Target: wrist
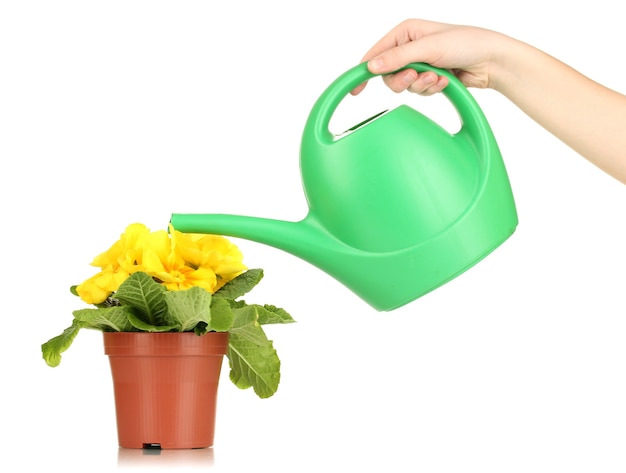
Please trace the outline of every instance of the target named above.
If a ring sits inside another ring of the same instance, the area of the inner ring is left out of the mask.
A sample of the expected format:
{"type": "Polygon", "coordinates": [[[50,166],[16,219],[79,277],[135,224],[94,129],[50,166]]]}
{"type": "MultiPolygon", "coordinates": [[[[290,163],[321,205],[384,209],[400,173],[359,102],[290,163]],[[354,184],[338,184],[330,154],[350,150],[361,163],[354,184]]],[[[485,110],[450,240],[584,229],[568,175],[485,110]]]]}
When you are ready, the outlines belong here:
{"type": "Polygon", "coordinates": [[[497,46],[494,50],[491,58],[488,64],[488,83],[487,87],[506,95],[507,90],[514,84],[523,77],[526,63],[527,49],[531,47],[516,39],[497,33],[501,36],[500,40],[494,42],[497,46]]]}

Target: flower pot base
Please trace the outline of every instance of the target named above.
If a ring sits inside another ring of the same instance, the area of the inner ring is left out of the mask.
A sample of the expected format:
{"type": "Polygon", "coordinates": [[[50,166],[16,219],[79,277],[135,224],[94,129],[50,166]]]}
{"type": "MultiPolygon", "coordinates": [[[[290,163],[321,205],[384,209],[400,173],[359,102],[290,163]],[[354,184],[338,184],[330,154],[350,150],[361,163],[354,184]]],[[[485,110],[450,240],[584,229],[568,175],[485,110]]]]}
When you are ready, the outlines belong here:
{"type": "MultiPolygon", "coordinates": [[[[140,449],[143,450],[154,451],[156,455],[160,450],[201,450],[212,447],[212,445],[203,447],[193,447],[189,448],[185,447],[177,448],[162,448],[160,444],[148,443],[150,444],[144,444],[140,449]]],[[[124,447],[120,446],[121,448],[129,450],[138,450],[140,448],[128,447],[124,447]]]]}

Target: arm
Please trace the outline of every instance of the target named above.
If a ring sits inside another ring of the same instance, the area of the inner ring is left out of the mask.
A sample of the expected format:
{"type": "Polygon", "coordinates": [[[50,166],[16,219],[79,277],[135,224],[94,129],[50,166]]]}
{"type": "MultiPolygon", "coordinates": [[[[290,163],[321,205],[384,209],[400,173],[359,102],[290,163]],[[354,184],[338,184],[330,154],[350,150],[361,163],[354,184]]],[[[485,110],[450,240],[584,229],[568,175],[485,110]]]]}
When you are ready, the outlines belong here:
{"type": "MultiPolygon", "coordinates": [[[[592,163],[626,185],[626,96],[598,84],[555,58],[527,44],[496,32],[476,27],[450,25],[417,20],[408,20],[396,27],[380,40],[363,58],[372,72],[378,74],[388,74],[412,62],[425,62],[434,66],[451,70],[468,87],[491,88],[503,94],[530,117],[592,163]]],[[[398,73],[384,76],[385,83],[396,92],[407,90],[424,95],[440,92],[447,84],[447,80],[430,73],[417,74],[414,70],[408,69],[398,73]]],[[[357,95],[362,89],[364,84],[352,92],[357,95]]]]}

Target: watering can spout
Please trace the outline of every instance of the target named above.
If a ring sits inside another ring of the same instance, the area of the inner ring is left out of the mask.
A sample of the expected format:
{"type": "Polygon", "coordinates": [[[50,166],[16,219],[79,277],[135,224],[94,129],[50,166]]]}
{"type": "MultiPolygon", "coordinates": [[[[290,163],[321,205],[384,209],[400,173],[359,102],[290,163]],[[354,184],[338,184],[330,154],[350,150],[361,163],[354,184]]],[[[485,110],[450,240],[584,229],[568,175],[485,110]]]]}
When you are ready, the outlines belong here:
{"type": "Polygon", "coordinates": [[[280,249],[306,260],[309,253],[319,249],[319,245],[313,244],[316,227],[306,219],[299,222],[294,222],[247,216],[224,214],[175,214],[171,216],[170,222],[174,229],[186,233],[195,233],[225,235],[250,240],[280,249]]]}
{"type": "Polygon", "coordinates": [[[366,254],[347,245],[328,232],[312,213],[302,220],[295,222],[256,217],[226,214],[181,214],[173,213],[170,219],[170,223],[174,229],[186,233],[216,234],[245,239],[273,247],[291,254],[319,268],[336,279],[380,311],[388,309],[388,303],[375,300],[378,291],[372,289],[370,283],[359,277],[353,278],[367,260],[366,254]]]}

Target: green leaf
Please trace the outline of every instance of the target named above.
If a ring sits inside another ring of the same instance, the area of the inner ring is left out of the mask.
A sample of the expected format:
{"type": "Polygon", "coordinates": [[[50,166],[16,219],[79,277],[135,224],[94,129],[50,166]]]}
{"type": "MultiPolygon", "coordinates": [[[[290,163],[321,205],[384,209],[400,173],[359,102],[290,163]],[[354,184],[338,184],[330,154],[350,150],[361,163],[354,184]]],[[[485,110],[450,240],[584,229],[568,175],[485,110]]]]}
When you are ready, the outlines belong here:
{"type": "Polygon", "coordinates": [[[235,299],[249,292],[260,282],[263,277],[263,269],[250,269],[235,278],[227,283],[214,294],[216,296],[228,299],[235,299]]]}
{"type": "Polygon", "coordinates": [[[65,330],[62,334],[51,339],[42,345],[42,355],[47,364],[52,367],[58,366],[61,361],[61,354],[67,350],[72,344],[80,329],[84,328],[105,331],[135,331],[135,329],[129,321],[130,310],[122,306],[104,308],[90,308],[77,310],[73,312],[74,318],[72,325],[65,330]]]}
{"type": "Polygon", "coordinates": [[[210,311],[211,315],[210,328],[215,331],[222,332],[228,331],[232,328],[234,320],[234,313],[228,301],[222,298],[213,298],[211,302],[211,307],[210,311]]]}
{"type": "Polygon", "coordinates": [[[132,313],[129,307],[121,306],[115,306],[106,308],[92,308],[76,310],[73,314],[76,321],[80,322],[81,326],[85,328],[95,329],[105,331],[115,331],[119,332],[134,331],[134,327],[129,321],[129,315],[132,313]]]}
{"type": "Polygon", "coordinates": [[[294,323],[295,321],[290,314],[283,309],[276,307],[272,305],[253,305],[257,309],[258,317],[258,323],[262,325],[269,324],[277,324],[294,323]]]}
{"type": "Polygon", "coordinates": [[[194,330],[198,323],[205,323],[207,326],[207,330],[215,330],[219,329],[214,326],[215,321],[222,331],[227,331],[232,324],[233,315],[231,315],[229,320],[225,322],[219,313],[216,321],[213,320],[212,307],[212,296],[210,292],[203,288],[199,287],[193,287],[186,290],[166,292],[165,297],[168,309],[166,315],[167,323],[182,332],[194,330]]]}
{"type": "Polygon", "coordinates": [[[148,324],[131,312],[128,315],[128,320],[132,327],[133,327],[140,331],[147,332],[167,332],[172,330],[176,327],[165,325],[159,325],[159,326],[148,324]]]}
{"type": "Polygon", "coordinates": [[[52,367],[55,367],[59,365],[61,361],[61,354],[69,348],[79,331],[82,327],[80,321],[74,320],[73,324],[69,327],[61,334],[51,339],[42,345],[42,354],[43,358],[48,365],[52,367]]]}
{"type": "Polygon", "coordinates": [[[143,272],[138,272],[129,276],[120,286],[115,296],[122,304],[136,309],[135,314],[146,323],[153,326],[168,325],[164,320],[164,316],[167,310],[167,305],[164,296],[167,292],[166,288],[157,282],[150,276],[143,272]]]}
{"type": "Polygon", "coordinates": [[[268,340],[262,328],[257,321],[258,317],[257,308],[252,305],[235,310],[235,320],[229,336],[229,346],[227,355],[229,360],[230,372],[230,379],[238,388],[245,389],[252,387],[259,398],[269,398],[277,391],[280,378],[280,361],[274,348],[272,341],[268,340]]]}

